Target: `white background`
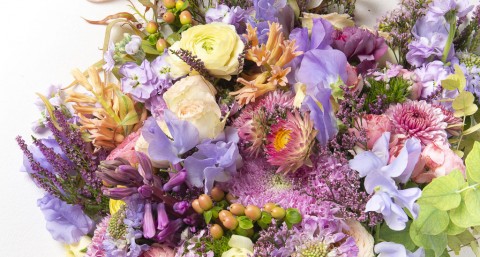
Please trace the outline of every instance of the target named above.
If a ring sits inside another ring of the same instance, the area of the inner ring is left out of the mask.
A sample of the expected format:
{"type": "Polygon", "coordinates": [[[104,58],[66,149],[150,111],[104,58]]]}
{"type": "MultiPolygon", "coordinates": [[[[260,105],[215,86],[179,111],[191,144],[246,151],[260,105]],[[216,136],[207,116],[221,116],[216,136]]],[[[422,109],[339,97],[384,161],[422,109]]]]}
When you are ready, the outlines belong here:
{"type": "MultiPolygon", "coordinates": [[[[100,49],[103,43],[104,27],[87,24],[81,17],[92,19],[102,19],[107,15],[122,11],[128,11],[126,0],[116,0],[100,4],[94,4],[84,0],[0,0],[0,22],[3,32],[0,36],[0,188],[0,257],[54,257],[65,256],[65,252],[61,245],[52,239],[46,229],[43,215],[36,205],[37,199],[43,196],[42,191],[36,188],[26,174],[19,172],[22,162],[22,154],[15,142],[15,136],[20,135],[29,140],[31,122],[39,117],[34,102],[36,92],[44,92],[50,84],[68,85],[72,81],[70,70],[77,67],[83,70],[102,58],[100,49]]],[[[383,11],[393,9],[396,0],[358,0],[357,12],[362,14],[357,16],[362,22],[372,26],[375,22],[375,18],[380,16],[383,11]]]]}

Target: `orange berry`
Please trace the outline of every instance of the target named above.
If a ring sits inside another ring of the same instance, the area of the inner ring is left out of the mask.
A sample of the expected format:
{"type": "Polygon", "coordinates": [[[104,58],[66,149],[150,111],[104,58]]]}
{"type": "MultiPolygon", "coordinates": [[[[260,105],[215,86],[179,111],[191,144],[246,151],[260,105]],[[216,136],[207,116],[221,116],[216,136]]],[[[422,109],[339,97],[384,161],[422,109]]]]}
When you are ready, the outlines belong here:
{"type": "Polygon", "coordinates": [[[175,20],[175,16],[172,12],[168,11],[162,16],[164,17],[162,17],[165,22],[169,24],[173,23],[175,20]]]}
{"type": "Polygon", "coordinates": [[[254,221],[259,220],[261,216],[261,211],[259,207],[252,205],[248,205],[245,209],[245,215],[249,218],[254,221]]]}
{"type": "Polygon", "coordinates": [[[185,10],[180,13],[180,22],[183,26],[184,25],[192,23],[192,16],[190,12],[185,10]]]}
{"type": "Polygon", "coordinates": [[[167,41],[163,39],[159,39],[156,44],[156,49],[161,53],[165,52],[164,51],[168,46],[168,45],[167,41]]]}
{"type": "Polygon", "coordinates": [[[215,225],[212,225],[210,229],[210,233],[214,239],[219,239],[223,236],[224,232],[221,226],[217,224],[213,224],[215,225]]]}
{"type": "Polygon", "coordinates": [[[221,222],[222,220],[222,222],[228,217],[233,217],[233,215],[230,211],[226,210],[223,210],[219,212],[219,218],[221,222]]]}
{"type": "Polygon", "coordinates": [[[268,202],[270,203],[266,203],[264,206],[264,210],[269,213],[271,212],[273,208],[277,207],[278,206],[274,203],[268,202]]]}
{"type": "Polygon", "coordinates": [[[225,195],[225,193],[221,188],[217,187],[213,187],[211,191],[211,195],[214,201],[218,202],[222,200],[223,200],[223,199],[225,195]]]}
{"type": "Polygon", "coordinates": [[[285,217],[286,213],[285,209],[284,209],[280,207],[276,207],[272,209],[271,214],[273,218],[278,219],[283,219],[285,217]]]}
{"type": "Polygon", "coordinates": [[[154,21],[149,21],[151,22],[148,22],[146,26],[146,30],[149,34],[153,34],[157,32],[158,28],[158,24],[154,21]]]}
{"type": "Polygon", "coordinates": [[[232,216],[228,216],[230,217],[226,217],[224,221],[222,222],[225,227],[226,228],[230,230],[234,230],[238,226],[238,222],[236,218],[232,216]]]}
{"type": "Polygon", "coordinates": [[[176,5],[176,4],[175,0],[163,0],[163,2],[164,6],[168,9],[171,9],[175,7],[176,5]]]}
{"type": "Polygon", "coordinates": [[[192,207],[198,214],[202,214],[204,211],[200,206],[198,199],[195,199],[192,203],[192,207]]]}
{"type": "Polygon", "coordinates": [[[198,199],[199,203],[201,208],[206,211],[211,209],[213,207],[213,203],[211,197],[205,194],[202,194],[198,199]]]}
{"type": "Polygon", "coordinates": [[[233,203],[235,204],[231,204],[230,208],[230,212],[235,215],[237,216],[241,216],[245,214],[245,208],[242,204],[238,203],[233,203]]]}

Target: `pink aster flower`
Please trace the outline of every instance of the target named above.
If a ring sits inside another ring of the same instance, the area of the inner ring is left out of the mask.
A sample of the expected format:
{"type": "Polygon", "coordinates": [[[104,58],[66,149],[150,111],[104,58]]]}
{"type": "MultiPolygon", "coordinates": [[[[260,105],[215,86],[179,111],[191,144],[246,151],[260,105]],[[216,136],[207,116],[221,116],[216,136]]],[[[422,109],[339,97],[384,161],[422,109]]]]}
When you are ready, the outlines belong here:
{"type": "Polygon", "coordinates": [[[292,93],[278,90],[268,94],[264,98],[257,102],[250,104],[243,109],[239,117],[234,121],[233,126],[237,128],[240,139],[245,151],[250,155],[256,158],[264,148],[264,143],[269,129],[268,119],[279,110],[284,110],[292,107],[294,97],[292,93]]]}
{"type": "Polygon", "coordinates": [[[278,121],[278,123],[272,126],[270,134],[267,137],[267,159],[269,163],[275,166],[279,166],[276,173],[283,173],[294,172],[305,164],[311,164],[309,157],[315,141],[316,132],[313,127],[313,123],[310,119],[308,113],[305,113],[303,119],[301,114],[297,110],[292,113],[287,113],[287,118],[283,120],[278,121]]]}
{"type": "Polygon", "coordinates": [[[424,146],[437,140],[446,141],[447,137],[446,129],[448,124],[445,121],[445,116],[440,108],[438,108],[424,101],[408,101],[404,103],[391,106],[386,112],[386,114],[390,119],[392,123],[392,130],[397,134],[403,134],[408,138],[415,137],[420,140],[424,146]]]}

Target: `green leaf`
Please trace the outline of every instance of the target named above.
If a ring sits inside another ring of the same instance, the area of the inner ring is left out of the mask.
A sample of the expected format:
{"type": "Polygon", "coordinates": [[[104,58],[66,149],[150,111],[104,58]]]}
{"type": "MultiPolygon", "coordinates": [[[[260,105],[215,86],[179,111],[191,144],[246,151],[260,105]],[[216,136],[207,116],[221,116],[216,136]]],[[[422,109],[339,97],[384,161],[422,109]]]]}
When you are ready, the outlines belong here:
{"type": "Polygon", "coordinates": [[[464,232],[467,229],[463,227],[460,227],[456,225],[450,220],[449,224],[445,232],[450,236],[451,235],[457,235],[464,232]]]}
{"type": "Polygon", "coordinates": [[[135,110],[131,110],[122,120],[120,125],[124,126],[128,126],[133,125],[138,123],[140,119],[139,118],[137,112],[135,110]]]}
{"type": "Polygon", "coordinates": [[[258,225],[263,229],[267,228],[271,222],[272,220],[272,216],[268,212],[262,211],[261,217],[257,222],[258,225]]]}
{"type": "Polygon", "coordinates": [[[148,54],[156,55],[160,55],[163,54],[156,50],[156,48],[152,46],[150,42],[147,40],[142,40],[142,42],[141,46],[144,52],[148,54]]]}
{"type": "Polygon", "coordinates": [[[286,211],[285,221],[287,225],[287,227],[291,228],[293,224],[294,225],[299,223],[302,221],[302,217],[298,209],[294,208],[288,208],[286,211]]]}
{"type": "Polygon", "coordinates": [[[429,204],[440,210],[444,210],[444,211],[456,208],[460,203],[461,199],[461,195],[457,192],[461,187],[464,183],[463,175],[458,171],[453,171],[449,175],[433,179],[431,183],[426,186],[423,190],[421,198],[419,198],[418,203],[423,204],[429,204]]]}
{"type": "Polygon", "coordinates": [[[437,235],[445,231],[450,223],[450,219],[446,211],[443,211],[429,205],[421,205],[419,215],[417,219],[413,221],[417,229],[419,229],[421,233],[429,235],[437,235]]]}
{"type": "Polygon", "coordinates": [[[477,124],[462,132],[464,133],[461,134],[465,135],[468,135],[477,131],[480,129],[480,123],[478,124],[477,124]]]}
{"type": "Polygon", "coordinates": [[[467,116],[475,114],[478,109],[478,107],[474,102],[475,98],[473,94],[470,92],[466,91],[462,91],[454,100],[452,103],[452,108],[455,110],[454,115],[456,117],[460,117],[467,116]]]}
{"type": "Polygon", "coordinates": [[[203,214],[205,221],[207,224],[210,223],[211,220],[213,215],[211,210],[207,211],[206,210],[203,214]]]}
{"type": "Polygon", "coordinates": [[[466,79],[464,74],[460,66],[459,65],[455,65],[455,74],[453,74],[449,75],[446,79],[441,81],[441,83],[442,87],[448,90],[456,90],[463,91],[466,85],[466,79]]]}
{"type": "Polygon", "coordinates": [[[454,236],[448,236],[448,247],[454,251],[457,256],[463,246],[468,245],[473,241],[475,241],[475,238],[470,231],[467,230],[462,233],[458,235],[454,236]]]}
{"type": "Polygon", "coordinates": [[[475,141],[472,149],[466,158],[465,161],[467,176],[469,182],[473,182],[480,183],[480,142],[475,141]]]}
{"type": "Polygon", "coordinates": [[[470,213],[474,216],[480,217],[480,190],[475,190],[471,189],[466,191],[464,196],[464,200],[468,211],[470,213]]]}
{"type": "Polygon", "coordinates": [[[212,211],[212,215],[213,219],[217,219],[219,215],[219,212],[224,209],[218,206],[214,206],[211,210],[212,211]]]}
{"type": "Polygon", "coordinates": [[[239,227],[245,230],[247,230],[253,228],[253,223],[251,219],[246,216],[239,216],[238,215],[237,220],[239,224],[239,227]]]}
{"type": "Polygon", "coordinates": [[[383,223],[380,228],[380,239],[387,242],[392,242],[404,245],[406,249],[407,249],[412,252],[414,252],[417,247],[410,237],[409,234],[409,229],[412,221],[408,221],[406,225],[406,229],[405,229],[401,231],[394,231],[390,229],[386,223],[383,223]]]}
{"type": "Polygon", "coordinates": [[[457,226],[466,228],[474,226],[480,226],[480,217],[472,215],[468,210],[468,209],[464,201],[462,201],[461,204],[457,208],[450,211],[450,217],[452,222],[457,226]]]}
{"type": "Polygon", "coordinates": [[[447,237],[446,233],[442,233],[437,235],[426,235],[421,233],[420,229],[415,226],[414,222],[410,227],[410,236],[412,240],[417,246],[422,247],[428,250],[429,249],[433,250],[435,254],[434,256],[438,257],[442,255],[444,252],[446,248],[447,244],[447,237]]]}

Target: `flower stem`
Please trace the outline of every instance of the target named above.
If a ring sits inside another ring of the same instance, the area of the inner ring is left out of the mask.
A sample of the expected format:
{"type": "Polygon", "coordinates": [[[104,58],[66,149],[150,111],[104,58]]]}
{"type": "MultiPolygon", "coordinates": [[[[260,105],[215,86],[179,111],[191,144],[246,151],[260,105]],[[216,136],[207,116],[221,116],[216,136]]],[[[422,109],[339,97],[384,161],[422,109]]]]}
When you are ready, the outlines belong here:
{"type": "Polygon", "coordinates": [[[446,18],[449,24],[450,24],[450,28],[448,38],[444,49],[442,58],[442,62],[446,63],[447,58],[449,54],[453,41],[456,31],[456,14],[452,12],[450,12],[446,14],[446,18]]]}

